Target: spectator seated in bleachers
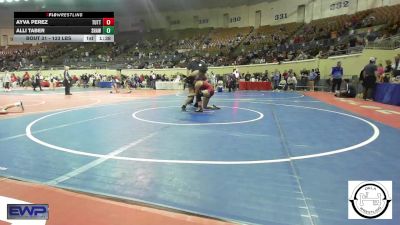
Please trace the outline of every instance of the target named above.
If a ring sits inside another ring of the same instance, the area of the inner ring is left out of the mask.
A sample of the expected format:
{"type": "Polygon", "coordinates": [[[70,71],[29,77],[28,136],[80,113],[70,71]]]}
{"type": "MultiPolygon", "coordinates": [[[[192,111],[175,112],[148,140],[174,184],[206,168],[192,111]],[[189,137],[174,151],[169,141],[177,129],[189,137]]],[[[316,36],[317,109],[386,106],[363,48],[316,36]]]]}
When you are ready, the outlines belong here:
{"type": "Polygon", "coordinates": [[[285,91],[286,91],[288,86],[287,85],[287,81],[284,79],[282,79],[279,83],[278,87],[278,91],[284,90],[285,91]]]}
{"type": "Polygon", "coordinates": [[[100,44],[98,43],[40,44],[33,46],[29,44],[0,48],[0,71],[11,70],[16,71],[24,69],[53,68],[66,64],[74,64],[78,68],[103,68],[113,66],[133,69],[152,68],[184,68],[194,54],[201,54],[205,62],[211,66],[224,66],[279,62],[317,58],[325,58],[331,56],[358,52],[368,43],[380,42],[400,33],[400,22],[398,14],[400,4],[361,11],[351,15],[343,15],[314,20],[307,24],[293,22],[284,24],[261,26],[256,29],[251,27],[211,28],[175,30],[155,30],[147,32],[121,32],[118,36],[115,43],[100,44]]]}

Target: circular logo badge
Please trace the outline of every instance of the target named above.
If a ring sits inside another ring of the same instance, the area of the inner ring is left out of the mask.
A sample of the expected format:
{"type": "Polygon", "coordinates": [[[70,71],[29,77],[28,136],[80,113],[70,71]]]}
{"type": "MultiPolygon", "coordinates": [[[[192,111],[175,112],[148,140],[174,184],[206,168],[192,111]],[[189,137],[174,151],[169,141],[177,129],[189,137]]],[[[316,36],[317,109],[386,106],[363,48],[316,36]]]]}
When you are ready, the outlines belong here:
{"type": "Polygon", "coordinates": [[[354,210],[359,216],[370,219],[376,218],[384,214],[388,207],[391,201],[389,193],[384,186],[377,182],[363,182],[356,187],[352,193],[350,201],[354,210]]]}

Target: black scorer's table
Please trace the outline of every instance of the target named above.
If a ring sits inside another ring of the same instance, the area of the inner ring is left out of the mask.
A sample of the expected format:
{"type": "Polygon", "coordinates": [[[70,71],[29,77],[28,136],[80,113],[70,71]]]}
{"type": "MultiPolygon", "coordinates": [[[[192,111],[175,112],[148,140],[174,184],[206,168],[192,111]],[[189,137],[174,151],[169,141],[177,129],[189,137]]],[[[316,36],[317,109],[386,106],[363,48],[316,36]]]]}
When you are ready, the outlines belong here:
{"type": "Polygon", "coordinates": [[[114,27],[115,21],[113,12],[14,12],[14,41],[27,43],[28,42],[114,42],[114,27]]]}

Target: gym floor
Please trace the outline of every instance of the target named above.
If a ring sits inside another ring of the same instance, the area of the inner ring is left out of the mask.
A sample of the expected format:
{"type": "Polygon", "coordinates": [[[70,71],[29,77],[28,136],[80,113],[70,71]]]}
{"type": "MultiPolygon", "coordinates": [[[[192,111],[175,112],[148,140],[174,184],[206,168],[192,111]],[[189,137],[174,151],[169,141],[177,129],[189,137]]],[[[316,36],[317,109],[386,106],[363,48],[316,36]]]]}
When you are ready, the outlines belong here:
{"type": "MultiPolygon", "coordinates": [[[[24,113],[18,113],[18,108],[0,118],[0,175],[6,179],[16,179],[42,185],[98,195],[215,218],[234,223],[288,225],[384,224],[376,220],[348,220],[348,180],[393,180],[393,212],[400,211],[399,203],[400,157],[400,116],[400,107],[354,100],[358,104],[349,104],[325,93],[239,91],[232,93],[216,93],[209,103],[222,107],[218,110],[196,113],[191,106],[187,112],[180,112],[180,106],[185,98],[185,91],[135,91],[131,94],[109,94],[107,90],[91,89],[74,89],[71,96],[64,96],[62,90],[31,93],[29,89],[0,94],[1,105],[22,99],[26,109],[24,113]],[[392,112],[377,116],[373,107],[392,112]]],[[[381,222],[388,224],[400,224],[400,219],[394,214],[394,219],[381,222]]]]}

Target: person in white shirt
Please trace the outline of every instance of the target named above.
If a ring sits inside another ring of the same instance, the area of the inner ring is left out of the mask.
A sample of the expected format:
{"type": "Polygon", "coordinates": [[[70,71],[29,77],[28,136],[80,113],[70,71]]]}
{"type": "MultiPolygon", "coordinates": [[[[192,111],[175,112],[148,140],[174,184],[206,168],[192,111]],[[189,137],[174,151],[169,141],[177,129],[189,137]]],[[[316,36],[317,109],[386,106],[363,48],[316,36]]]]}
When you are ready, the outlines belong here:
{"type": "Polygon", "coordinates": [[[223,84],[224,86],[223,80],[219,80],[217,83],[218,86],[217,91],[219,92],[223,92],[223,84]]]}
{"type": "Polygon", "coordinates": [[[96,87],[98,86],[98,82],[102,81],[101,80],[101,76],[96,72],[94,75],[94,83],[96,87]]]}
{"type": "Polygon", "coordinates": [[[288,89],[290,89],[294,91],[296,90],[297,81],[296,77],[292,74],[290,74],[287,80],[288,89]]]}
{"type": "Polygon", "coordinates": [[[177,75],[177,76],[174,80],[173,82],[179,83],[181,79],[180,75],[177,75]]]}
{"type": "Polygon", "coordinates": [[[216,79],[216,75],[212,72],[211,71],[210,80],[209,78],[211,85],[213,85],[214,88],[217,84],[216,79]]]}
{"type": "Polygon", "coordinates": [[[239,88],[240,74],[239,70],[236,68],[234,71],[234,76],[236,80],[235,81],[235,89],[238,89],[239,88]]]}
{"type": "Polygon", "coordinates": [[[6,69],[5,74],[3,78],[4,86],[6,92],[9,91],[10,91],[10,87],[11,77],[8,71],[6,69]]]}
{"type": "Polygon", "coordinates": [[[151,77],[150,82],[150,87],[154,89],[156,89],[156,76],[154,72],[152,70],[150,73],[150,79],[151,77]]]}
{"type": "Polygon", "coordinates": [[[89,79],[88,86],[93,86],[94,80],[95,80],[94,76],[90,76],[89,79]]]}
{"type": "Polygon", "coordinates": [[[235,69],[234,72],[235,78],[238,79],[240,78],[240,74],[238,69],[235,69]]]}

